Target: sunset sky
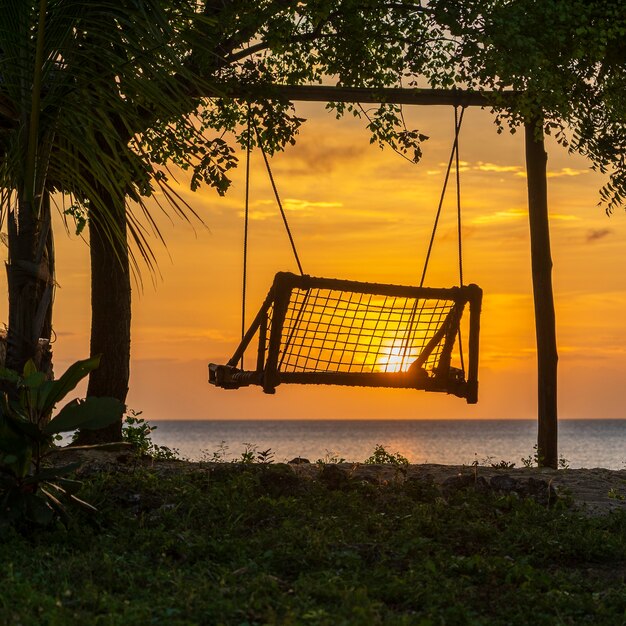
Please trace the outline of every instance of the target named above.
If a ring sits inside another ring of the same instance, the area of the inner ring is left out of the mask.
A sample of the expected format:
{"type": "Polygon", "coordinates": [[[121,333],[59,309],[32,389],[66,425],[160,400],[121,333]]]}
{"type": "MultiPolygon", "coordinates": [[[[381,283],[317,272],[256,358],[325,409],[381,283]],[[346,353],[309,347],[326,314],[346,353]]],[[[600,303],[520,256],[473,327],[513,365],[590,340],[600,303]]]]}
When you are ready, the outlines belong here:
{"type": "MultiPolygon", "coordinates": [[[[146,269],[143,290],[134,289],[132,371],[128,405],[148,419],[353,418],[534,418],[536,414],[536,359],[532,304],[523,133],[498,135],[489,111],[467,110],[461,140],[465,279],[483,287],[479,404],[470,407],[458,398],[407,390],[282,386],[270,397],[255,388],[227,392],[207,384],[207,362],[226,362],[238,344],[240,329],[243,209],[243,160],[225,199],[208,188],[191,194],[181,174],[180,190],[205,221],[207,228],[161,219],[168,246],[166,250],[155,241],[161,273],[153,285],[146,269]]],[[[297,113],[307,118],[296,145],[271,161],[306,274],[401,284],[418,284],[452,140],[452,109],[440,107],[405,108],[407,123],[429,136],[421,163],[414,166],[389,151],[371,145],[363,121],[350,119],[337,120],[320,104],[297,104],[297,113]]],[[[604,177],[589,171],[587,162],[548,140],[549,197],[559,353],[559,409],[561,418],[625,418],[622,388],[626,364],[626,275],[621,264],[626,253],[626,217],[621,211],[609,218],[597,204],[604,177]]],[[[54,349],[57,374],[73,361],[87,356],[90,313],[88,250],[82,239],[66,234],[57,219],[57,291],[54,316],[57,339],[54,349]]],[[[296,269],[259,153],[253,156],[248,312],[250,321],[261,303],[276,271],[296,269]]],[[[427,286],[451,286],[457,282],[454,195],[449,193],[426,282],[427,286]]],[[[0,313],[7,319],[5,298],[0,313]]]]}

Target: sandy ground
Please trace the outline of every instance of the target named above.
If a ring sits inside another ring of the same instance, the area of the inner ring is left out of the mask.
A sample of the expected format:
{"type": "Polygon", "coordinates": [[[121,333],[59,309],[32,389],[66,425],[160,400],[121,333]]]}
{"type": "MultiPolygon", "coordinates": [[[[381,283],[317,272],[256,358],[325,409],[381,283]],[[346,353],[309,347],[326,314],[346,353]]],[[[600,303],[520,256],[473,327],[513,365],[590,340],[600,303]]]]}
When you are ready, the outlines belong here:
{"type": "MultiPolygon", "coordinates": [[[[343,473],[353,478],[381,483],[400,480],[417,479],[441,485],[447,480],[459,475],[475,478],[482,477],[488,482],[493,476],[507,476],[520,481],[526,481],[530,478],[538,479],[553,487],[559,495],[570,498],[577,509],[591,515],[603,515],[619,509],[626,510],[626,470],[611,470],[600,468],[586,469],[494,468],[486,466],[460,466],[431,464],[409,465],[404,473],[391,466],[344,463],[337,466],[343,473]]],[[[212,464],[183,461],[153,461],[149,459],[138,460],[135,455],[122,447],[108,451],[68,449],[59,454],[55,464],[79,461],[84,463],[78,473],[86,475],[98,471],[113,471],[132,466],[137,463],[153,466],[158,472],[181,472],[210,471],[212,464]]],[[[296,474],[312,479],[319,476],[320,469],[317,465],[308,463],[294,464],[289,465],[296,474]]]]}

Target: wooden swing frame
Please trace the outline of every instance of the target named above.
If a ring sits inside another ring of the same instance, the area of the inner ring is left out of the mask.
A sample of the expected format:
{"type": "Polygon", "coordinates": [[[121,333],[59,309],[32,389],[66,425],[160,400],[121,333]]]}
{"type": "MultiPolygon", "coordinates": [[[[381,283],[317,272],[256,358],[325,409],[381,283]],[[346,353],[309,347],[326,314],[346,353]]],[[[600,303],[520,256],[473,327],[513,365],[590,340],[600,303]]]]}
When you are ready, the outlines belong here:
{"type": "Polygon", "coordinates": [[[260,385],[265,393],[274,394],[277,386],[283,383],[405,388],[447,393],[465,399],[470,405],[477,402],[480,315],[483,291],[475,284],[449,288],[430,288],[371,283],[314,277],[279,271],[263,304],[235,352],[226,365],[209,364],[209,382],[218,387],[232,390],[251,385],[260,385]],[[447,300],[455,302],[442,325],[438,328],[417,358],[418,365],[424,364],[436,346],[443,343],[435,370],[429,373],[420,367],[413,372],[405,371],[392,372],[312,371],[281,371],[280,356],[284,341],[283,331],[291,295],[294,290],[308,291],[317,288],[331,291],[425,300],[447,300]],[[451,366],[451,357],[464,308],[468,303],[470,313],[469,328],[467,378],[462,370],[451,366]],[[257,362],[254,370],[240,369],[238,364],[258,332],[257,362]],[[268,324],[271,309],[271,328],[268,336],[268,324]]]}

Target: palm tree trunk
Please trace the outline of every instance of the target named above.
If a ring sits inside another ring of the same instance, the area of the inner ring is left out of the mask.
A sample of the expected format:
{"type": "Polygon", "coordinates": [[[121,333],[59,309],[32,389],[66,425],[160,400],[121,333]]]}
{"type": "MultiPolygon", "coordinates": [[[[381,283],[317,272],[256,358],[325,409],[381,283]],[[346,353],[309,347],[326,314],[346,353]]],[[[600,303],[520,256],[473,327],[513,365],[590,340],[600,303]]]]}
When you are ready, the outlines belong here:
{"type": "MultiPolygon", "coordinates": [[[[130,364],[131,292],[128,249],[126,243],[126,208],[111,200],[110,206],[115,217],[122,237],[108,237],[96,215],[91,215],[89,221],[91,268],[91,300],[92,316],[90,349],[91,355],[102,354],[100,367],[90,374],[87,395],[99,397],[113,397],[125,403],[129,385],[130,364]]],[[[103,429],[92,431],[80,431],[77,441],[78,445],[84,445],[122,441],[122,420],[103,429]]]]}
{"type": "Polygon", "coordinates": [[[54,253],[50,214],[50,197],[45,191],[38,218],[32,204],[23,198],[18,201],[18,212],[10,211],[8,220],[9,248],[7,271],[9,306],[9,319],[7,341],[6,367],[21,372],[26,362],[31,358],[39,369],[51,375],[51,357],[50,346],[54,281],[54,253]]]}

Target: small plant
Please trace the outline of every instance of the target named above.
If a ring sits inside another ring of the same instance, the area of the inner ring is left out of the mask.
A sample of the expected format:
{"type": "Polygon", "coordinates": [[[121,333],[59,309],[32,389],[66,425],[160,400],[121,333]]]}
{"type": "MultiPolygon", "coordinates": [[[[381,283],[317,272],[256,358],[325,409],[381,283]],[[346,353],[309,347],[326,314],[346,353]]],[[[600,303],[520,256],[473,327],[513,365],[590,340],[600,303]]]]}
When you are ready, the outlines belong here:
{"type": "Polygon", "coordinates": [[[373,454],[364,461],[364,464],[387,464],[399,467],[405,467],[409,465],[409,460],[398,452],[394,453],[390,453],[380,444],[376,444],[373,454]]]}
{"type": "Polygon", "coordinates": [[[218,463],[225,462],[228,456],[229,447],[223,439],[213,452],[209,452],[208,450],[203,450],[201,453],[201,462],[218,463]]]}
{"type": "Polygon", "coordinates": [[[123,440],[133,445],[136,451],[139,456],[148,456],[156,460],[174,460],[179,458],[179,454],[177,449],[172,449],[166,446],[160,446],[152,442],[151,433],[159,427],[149,424],[145,419],[140,417],[142,413],[130,409],[124,417],[124,421],[122,429],[122,436],[123,440]]]}
{"type": "Polygon", "coordinates": [[[615,500],[622,501],[626,500],[626,496],[618,491],[617,489],[613,488],[611,488],[608,492],[608,498],[611,499],[615,500]]]}
{"type": "Polygon", "coordinates": [[[234,461],[244,464],[252,464],[256,463],[266,465],[273,463],[274,459],[274,454],[271,448],[262,451],[258,451],[258,445],[243,442],[244,449],[240,458],[234,461]]]}
{"type": "Polygon", "coordinates": [[[511,469],[515,468],[515,462],[512,462],[504,460],[500,460],[499,462],[491,462],[490,465],[492,468],[501,469],[511,469]]]}
{"type": "Polygon", "coordinates": [[[323,458],[320,458],[315,461],[315,464],[321,467],[328,465],[338,464],[347,462],[345,458],[341,457],[336,453],[328,450],[326,450],[323,458]]]}
{"type": "MultiPolygon", "coordinates": [[[[544,458],[539,452],[537,443],[533,447],[533,454],[521,459],[522,464],[526,468],[539,467],[543,465],[544,458]]],[[[561,455],[558,461],[558,469],[570,469],[570,463],[568,459],[561,455]]],[[[514,465],[510,466],[513,467],[514,465]]]]}
{"type": "Polygon", "coordinates": [[[522,464],[526,468],[530,468],[542,465],[543,460],[543,456],[539,452],[537,443],[533,447],[533,454],[521,459],[522,464]]]}
{"type": "Polygon", "coordinates": [[[256,459],[257,463],[264,465],[268,465],[274,462],[274,452],[269,448],[263,451],[258,451],[256,459]]]}
{"type": "Polygon", "coordinates": [[[14,387],[14,393],[1,395],[0,404],[0,524],[24,522],[46,526],[58,516],[67,523],[69,516],[66,509],[67,503],[74,503],[93,509],[90,505],[77,498],[75,494],[81,483],[67,477],[79,464],[70,464],[60,467],[45,467],[46,457],[55,449],[54,442],[62,432],[71,432],[77,429],[96,429],[104,427],[121,417],[124,407],[117,399],[88,397],[84,400],[75,399],[64,406],[55,417],[51,417],[54,407],[90,372],[99,366],[100,355],[74,364],[57,380],[49,381],[43,372],[38,371],[32,360],[27,362],[21,374],[6,368],[0,369],[0,379],[14,387]]]}
{"type": "Polygon", "coordinates": [[[254,463],[257,447],[256,445],[249,443],[243,442],[244,449],[238,461],[243,464],[250,464],[254,463]]]}

